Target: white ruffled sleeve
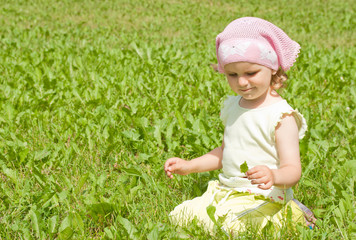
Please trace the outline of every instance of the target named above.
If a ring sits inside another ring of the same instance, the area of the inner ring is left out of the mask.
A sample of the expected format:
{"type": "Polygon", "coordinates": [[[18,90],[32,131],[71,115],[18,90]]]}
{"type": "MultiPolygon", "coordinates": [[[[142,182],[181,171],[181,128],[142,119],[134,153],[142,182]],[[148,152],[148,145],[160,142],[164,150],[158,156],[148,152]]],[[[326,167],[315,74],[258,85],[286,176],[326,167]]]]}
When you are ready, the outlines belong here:
{"type": "Polygon", "coordinates": [[[224,102],[223,106],[220,113],[220,117],[222,121],[223,124],[226,125],[226,120],[227,122],[228,115],[231,110],[231,107],[235,105],[238,100],[238,98],[240,97],[231,95],[227,97],[227,98],[224,102]]]}
{"type": "Polygon", "coordinates": [[[299,133],[299,139],[302,139],[305,135],[306,130],[307,132],[307,124],[305,119],[301,113],[296,109],[297,110],[291,109],[287,110],[286,110],[280,113],[278,118],[274,125],[273,130],[272,137],[275,142],[275,129],[282,120],[285,115],[292,115],[295,119],[298,127],[299,133]]]}

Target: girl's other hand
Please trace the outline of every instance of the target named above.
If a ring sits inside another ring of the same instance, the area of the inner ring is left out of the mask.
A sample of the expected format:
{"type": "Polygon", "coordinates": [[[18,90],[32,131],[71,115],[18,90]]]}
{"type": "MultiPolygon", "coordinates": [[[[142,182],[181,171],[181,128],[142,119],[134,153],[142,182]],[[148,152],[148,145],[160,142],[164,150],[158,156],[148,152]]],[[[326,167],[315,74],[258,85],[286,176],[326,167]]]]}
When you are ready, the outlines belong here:
{"type": "Polygon", "coordinates": [[[254,167],[248,171],[246,173],[247,178],[250,180],[252,184],[260,184],[257,186],[261,189],[266,190],[271,188],[274,184],[274,177],[273,173],[271,169],[264,165],[259,165],[254,167]]]}
{"type": "Polygon", "coordinates": [[[167,177],[172,178],[173,178],[173,174],[175,174],[186,175],[190,173],[189,170],[189,161],[184,160],[180,158],[175,157],[167,160],[164,165],[164,169],[167,176],[167,177]]]}

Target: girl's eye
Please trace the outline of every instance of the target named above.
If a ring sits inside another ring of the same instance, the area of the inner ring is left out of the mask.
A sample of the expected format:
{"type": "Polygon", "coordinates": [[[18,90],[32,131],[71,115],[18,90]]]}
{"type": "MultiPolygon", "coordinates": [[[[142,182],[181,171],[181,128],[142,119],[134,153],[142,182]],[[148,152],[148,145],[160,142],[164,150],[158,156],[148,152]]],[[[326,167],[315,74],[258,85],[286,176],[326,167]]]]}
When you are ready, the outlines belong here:
{"type": "Polygon", "coordinates": [[[227,74],[231,77],[236,77],[238,75],[236,73],[227,74]]]}
{"type": "Polygon", "coordinates": [[[252,76],[256,74],[258,72],[248,72],[247,74],[248,76],[252,76]]]}

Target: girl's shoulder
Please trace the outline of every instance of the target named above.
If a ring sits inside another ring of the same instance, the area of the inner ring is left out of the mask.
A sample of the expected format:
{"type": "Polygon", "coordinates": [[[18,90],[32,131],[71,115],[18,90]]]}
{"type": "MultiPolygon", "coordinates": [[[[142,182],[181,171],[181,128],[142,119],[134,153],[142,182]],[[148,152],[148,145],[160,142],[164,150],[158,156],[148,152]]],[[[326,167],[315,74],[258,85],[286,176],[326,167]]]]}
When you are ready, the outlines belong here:
{"type": "Polygon", "coordinates": [[[307,132],[307,125],[306,121],[304,117],[298,110],[299,109],[295,109],[291,106],[290,106],[286,100],[282,100],[274,110],[272,115],[271,116],[273,124],[273,136],[274,134],[275,128],[279,125],[285,116],[289,115],[293,116],[295,120],[299,130],[299,138],[302,139],[305,135],[306,130],[307,132]]]}

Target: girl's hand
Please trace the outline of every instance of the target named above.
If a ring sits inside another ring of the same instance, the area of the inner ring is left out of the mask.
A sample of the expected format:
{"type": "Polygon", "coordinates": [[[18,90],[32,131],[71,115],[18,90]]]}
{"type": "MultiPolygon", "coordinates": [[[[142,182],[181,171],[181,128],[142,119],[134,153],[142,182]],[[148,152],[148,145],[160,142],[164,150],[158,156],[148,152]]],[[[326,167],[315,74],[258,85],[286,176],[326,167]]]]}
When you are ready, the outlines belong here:
{"type": "Polygon", "coordinates": [[[261,189],[265,190],[269,189],[273,186],[275,182],[273,173],[271,169],[264,165],[259,165],[254,167],[248,171],[246,173],[247,178],[252,181],[250,182],[253,184],[260,184],[257,186],[261,189]]]}
{"type": "Polygon", "coordinates": [[[167,160],[164,165],[164,169],[166,174],[169,178],[173,178],[173,174],[175,174],[186,175],[190,173],[189,166],[189,161],[184,160],[180,158],[175,157],[167,160]]]}

